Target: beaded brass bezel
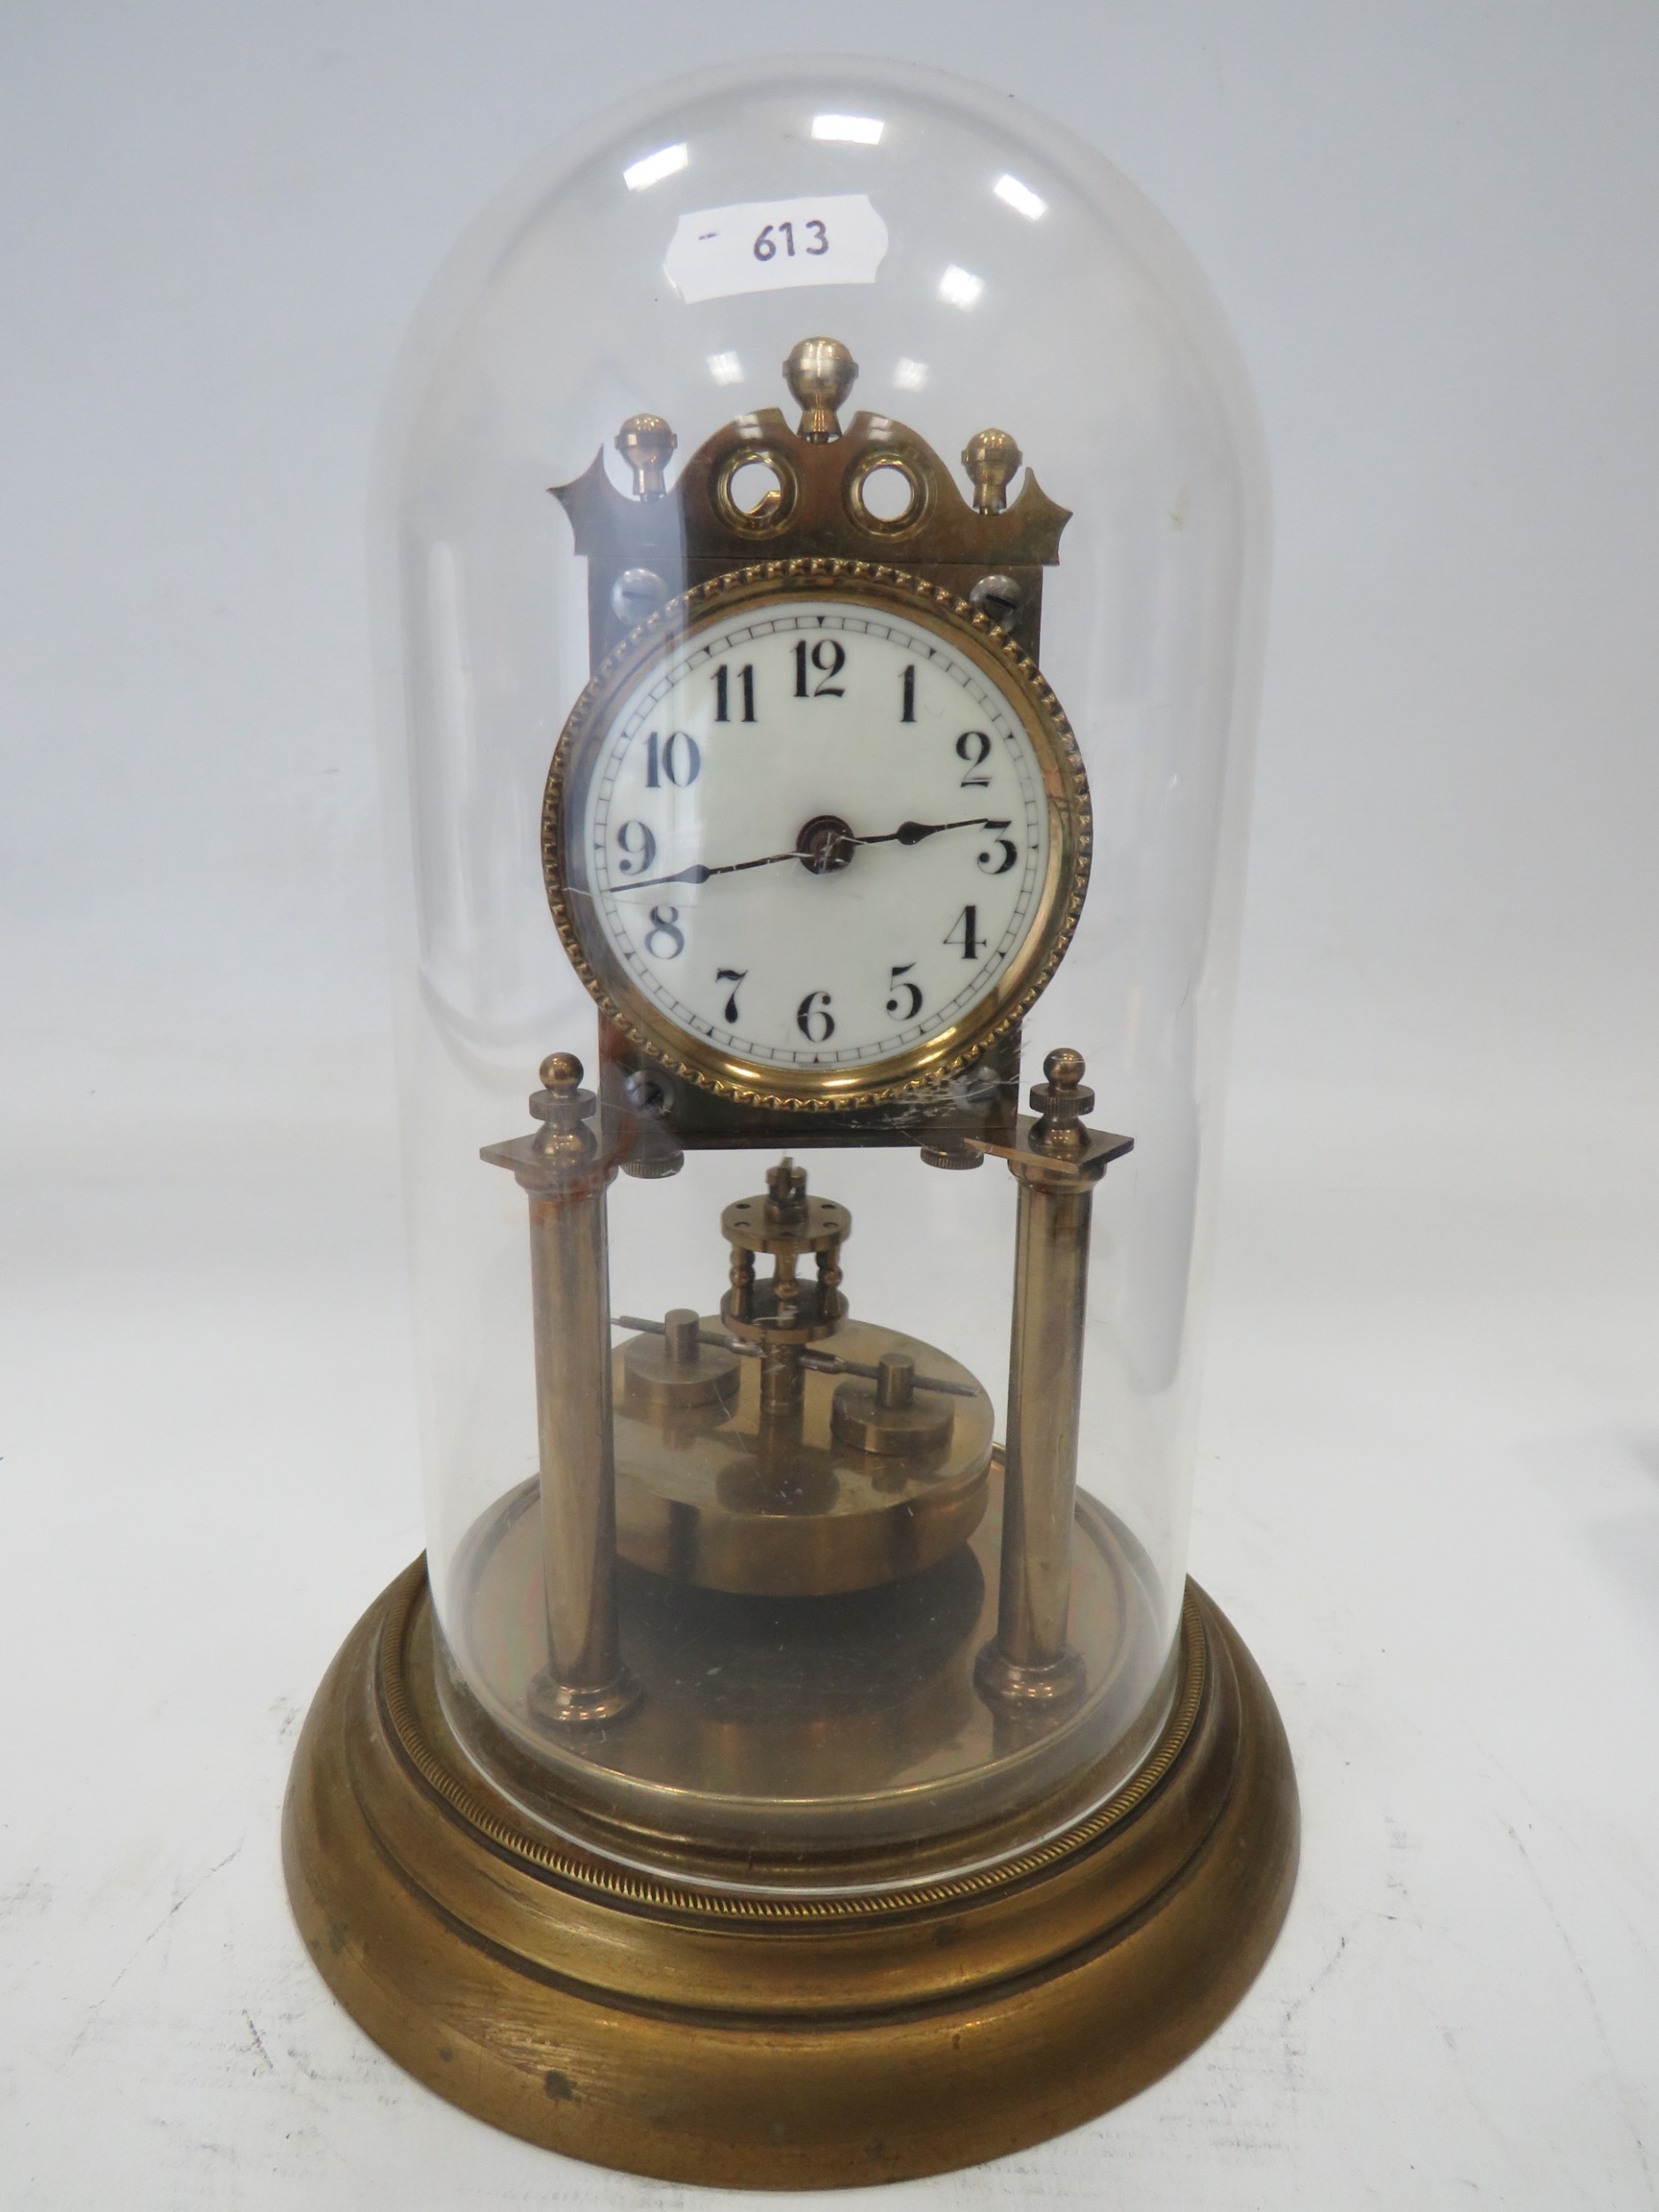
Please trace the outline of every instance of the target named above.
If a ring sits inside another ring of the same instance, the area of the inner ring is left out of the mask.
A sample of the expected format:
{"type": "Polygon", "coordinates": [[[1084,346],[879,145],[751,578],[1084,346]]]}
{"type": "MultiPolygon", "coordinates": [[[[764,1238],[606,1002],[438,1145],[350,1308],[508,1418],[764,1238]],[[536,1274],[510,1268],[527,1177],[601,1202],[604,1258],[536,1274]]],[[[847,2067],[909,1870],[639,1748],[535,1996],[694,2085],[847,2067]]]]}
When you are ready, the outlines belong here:
{"type": "Polygon", "coordinates": [[[991,618],[938,585],[883,564],[818,557],[756,564],[690,588],[633,631],[597,669],[572,710],[556,748],[545,787],[541,827],[542,874],[552,916],[572,966],[603,1014],[630,1041],[672,1073],[723,1098],[773,1110],[843,1110],[879,1105],[950,1081],[1018,1025],[1049,981],[1071,940],[1087,892],[1092,849],[1092,805],[1081,754],[1064,710],[1033,661],[991,618]],[[898,611],[965,653],[1008,701],[1031,741],[1041,767],[1052,823],[1048,862],[1033,925],[1018,954],[968,1015],[906,1053],[857,1067],[787,1070],[733,1056],[669,1021],[637,987],[587,913],[591,910],[580,828],[587,784],[614,711],[649,668],[734,611],[795,595],[822,595],[825,591],[898,611]]]}

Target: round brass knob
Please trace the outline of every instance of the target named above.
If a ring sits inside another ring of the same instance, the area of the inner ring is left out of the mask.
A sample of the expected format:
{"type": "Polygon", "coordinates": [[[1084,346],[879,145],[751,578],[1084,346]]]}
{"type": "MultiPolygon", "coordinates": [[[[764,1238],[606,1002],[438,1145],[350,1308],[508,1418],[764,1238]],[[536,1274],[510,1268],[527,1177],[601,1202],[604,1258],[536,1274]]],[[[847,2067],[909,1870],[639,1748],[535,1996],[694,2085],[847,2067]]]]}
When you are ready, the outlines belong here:
{"type": "Polygon", "coordinates": [[[973,503],[977,512],[996,515],[1006,511],[1008,482],[1022,465],[1023,454],[1012,435],[997,428],[987,428],[971,438],[962,455],[964,465],[973,484],[973,503]]]}
{"type": "Polygon", "coordinates": [[[666,419],[650,413],[632,416],[624,422],[615,441],[616,449],[628,465],[633,476],[635,498],[652,499],[665,495],[664,467],[677,447],[677,439],[666,419]]]}
{"type": "Polygon", "coordinates": [[[808,442],[828,442],[841,434],[838,411],[848,396],[860,371],[849,349],[836,339],[821,336],[804,339],[793,348],[782,366],[792,396],[803,410],[798,434],[808,442]]]}

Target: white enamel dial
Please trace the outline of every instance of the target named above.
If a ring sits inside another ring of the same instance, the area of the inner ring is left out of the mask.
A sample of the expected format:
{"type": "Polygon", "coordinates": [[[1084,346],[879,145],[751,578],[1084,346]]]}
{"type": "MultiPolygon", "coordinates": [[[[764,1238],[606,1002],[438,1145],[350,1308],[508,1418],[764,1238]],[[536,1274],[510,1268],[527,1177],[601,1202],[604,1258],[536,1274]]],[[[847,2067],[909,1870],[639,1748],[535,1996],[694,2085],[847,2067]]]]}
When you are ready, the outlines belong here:
{"type": "Polygon", "coordinates": [[[573,876],[585,878],[581,919],[660,1024],[757,1068],[828,1074],[895,1061],[960,1025],[1010,975],[1042,918],[1056,825],[1039,755],[1016,695],[949,633],[896,607],[841,595],[784,598],[728,609],[650,662],[608,716],[586,779],[573,876]]]}

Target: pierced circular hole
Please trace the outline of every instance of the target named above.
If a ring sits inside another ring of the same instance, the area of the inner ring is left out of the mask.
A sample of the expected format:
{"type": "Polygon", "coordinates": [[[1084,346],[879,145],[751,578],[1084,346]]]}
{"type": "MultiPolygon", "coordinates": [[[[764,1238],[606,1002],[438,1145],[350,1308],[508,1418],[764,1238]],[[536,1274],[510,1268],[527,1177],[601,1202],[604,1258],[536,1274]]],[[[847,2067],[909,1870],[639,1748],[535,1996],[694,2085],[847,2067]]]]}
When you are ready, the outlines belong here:
{"type": "Polygon", "coordinates": [[[924,470],[912,457],[893,451],[866,451],[854,465],[843,489],[843,501],[853,522],[878,535],[895,537],[911,533],[922,523],[930,505],[929,484],[924,470]]]}
{"type": "Polygon", "coordinates": [[[734,470],[729,480],[729,495],[734,508],[750,521],[764,519],[781,500],[784,487],[777,472],[766,460],[747,461],[734,470]]]}
{"type": "Polygon", "coordinates": [[[741,532],[760,535],[773,533],[787,526],[798,502],[798,483],[788,461],[768,449],[739,449],[729,452],[714,472],[713,490],[714,503],[729,526],[741,532]]]}
{"type": "Polygon", "coordinates": [[[919,500],[919,490],[905,471],[894,464],[882,464],[871,470],[861,486],[863,501],[873,518],[891,525],[908,520],[919,500]]]}

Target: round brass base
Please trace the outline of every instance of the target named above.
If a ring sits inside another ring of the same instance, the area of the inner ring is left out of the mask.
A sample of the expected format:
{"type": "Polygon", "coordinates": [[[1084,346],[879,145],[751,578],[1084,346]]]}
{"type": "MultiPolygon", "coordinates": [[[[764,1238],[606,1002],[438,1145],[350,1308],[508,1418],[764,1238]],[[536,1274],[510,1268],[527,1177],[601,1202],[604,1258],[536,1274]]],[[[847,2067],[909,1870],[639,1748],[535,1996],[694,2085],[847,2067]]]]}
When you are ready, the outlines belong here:
{"type": "Polygon", "coordinates": [[[358,1623],[318,1693],[296,1757],[284,1816],[284,1867],[299,1927],[326,1982],[363,2027],[416,2078],[475,2116],[567,2154],[662,2178],[740,2186],[825,2187],[911,2177],[1000,2156],[1083,2122],[1142,2088],[1194,2050],[1236,2003],[1268,1954],[1286,1910],[1297,1862],[1297,1800],[1288,1749],[1271,1695],[1237,1633],[1190,1583],[1183,1623],[1185,1679],[1160,1745],[1113,1802],[1047,1840],[1035,1811],[1029,1845],[967,1875],[896,1891],[762,1895],[680,1887],[534,1836],[469,1763],[434,1704],[412,1702],[407,1683],[434,1632],[423,1561],[417,1561],[358,1623]]]}

